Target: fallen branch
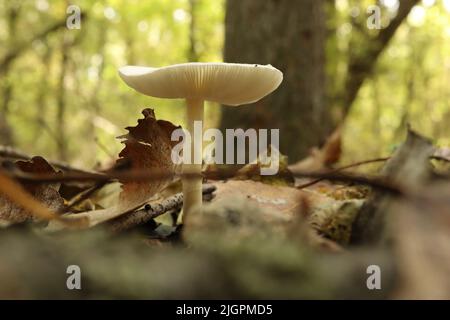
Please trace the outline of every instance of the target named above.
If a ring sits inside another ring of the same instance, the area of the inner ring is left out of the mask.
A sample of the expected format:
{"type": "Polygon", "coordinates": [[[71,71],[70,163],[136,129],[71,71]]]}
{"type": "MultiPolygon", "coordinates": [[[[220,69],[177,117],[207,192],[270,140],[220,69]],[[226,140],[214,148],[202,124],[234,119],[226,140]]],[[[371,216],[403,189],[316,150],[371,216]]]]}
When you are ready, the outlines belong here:
{"type": "MultiPolygon", "coordinates": [[[[131,170],[111,171],[104,174],[96,173],[67,173],[61,176],[57,176],[45,174],[31,174],[19,172],[14,172],[14,176],[19,180],[29,183],[45,183],[75,181],[92,181],[107,182],[115,180],[136,182],[141,181],[156,181],[176,177],[194,178],[199,174],[187,172],[181,173],[171,172],[159,170],[156,168],[151,170],[131,170]]],[[[277,175],[279,177],[290,177],[291,175],[295,177],[323,179],[337,181],[358,183],[371,186],[394,194],[401,195],[406,194],[407,187],[399,184],[395,184],[391,183],[385,178],[375,176],[373,177],[353,174],[335,173],[327,171],[311,171],[293,170],[286,172],[282,172],[277,175]]],[[[220,172],[214,172],[215,177],[219,176],[221,180],[232,178],[235,174],[235,171],[231,169],[220,169],[220,172]]]]}
{"type": "MultiPolygon", "coordinates": [[[[111,232],[116,233],[122,232],[143,224],[169,211],[174,210],[181,209],[183,202],[183,193],[178,193],[158,203],[150,203],[145,205],[144,208],[119,217],[111,221],[108,227],[111,232]]],[[[217,188],[213,185],[203,185],[202,192],[206,201],[211,200],[210,196],[217,188]]]]}

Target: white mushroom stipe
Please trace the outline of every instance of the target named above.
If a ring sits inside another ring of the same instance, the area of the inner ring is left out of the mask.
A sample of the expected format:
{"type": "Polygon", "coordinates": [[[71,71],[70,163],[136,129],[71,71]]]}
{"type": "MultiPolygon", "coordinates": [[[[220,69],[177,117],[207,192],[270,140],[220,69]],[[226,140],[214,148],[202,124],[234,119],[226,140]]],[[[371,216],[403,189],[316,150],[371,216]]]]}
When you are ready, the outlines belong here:
{"type": "MultiPolygon", "coordinates": [[[[187,179],[183,179],[182,183],[183,193],[183,208],[184,220],[187,215],[195,210],[201,211],[202,197],[202,178],[201,173],[202,165],[193,163],[194,164],[183,164],[183,172],[198,174],[198,177],[192,177],[187,179]]],[[[194,132],[194,121],[203,121],[204,113],[204,101],[197,99],[186,99],[187,109],[187,129],[190,133],[194,132]]],[[[191,159],[202,159],[202,150],[200,142],[192,140],[191,147],[191,159]],[[195,146],[200,146],[197,148],[193,147],[195,146]]]]}
{"type": "MultiPolygon", "coordinates": [[[[120,68],[119,73],[122,79],[131,87],[143,94],[154,97],[175,99],[179,98],[186,99],[187,107],[187,130],[192,134],[194,127],[194,121],[203,121],[204,107],[204,101],[210,101],[232,106],[237,106],[255,102],[274,91],[281,84],[283,77],[282,72],[270,65],[223,63],[185,63],[159,68],[128,66],[120,68]]],[[[201,164],[183,164],[183,172],[198,174],[195,178],[183,178],[183,191],[184,197],[183,208],[184,218],[194,212],[201,213],[202,197],[202,187],[201,164]]],[[[201,143],[191,143],[191,155],[194,160],[196,155],[201,158],[201,143]]]]}

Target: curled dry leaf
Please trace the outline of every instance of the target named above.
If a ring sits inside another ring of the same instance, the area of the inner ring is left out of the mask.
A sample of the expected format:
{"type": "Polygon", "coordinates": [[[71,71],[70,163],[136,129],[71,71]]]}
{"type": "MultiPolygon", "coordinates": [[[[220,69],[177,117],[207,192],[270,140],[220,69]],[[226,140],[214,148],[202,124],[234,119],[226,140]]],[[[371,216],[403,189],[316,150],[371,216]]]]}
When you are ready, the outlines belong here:
{"type": "MultiPolygon", "coordinates": [[[[128,165],[131,170],[156,170],[161,171],[174,172],[176,167],[171,158],[171,152],[177,141],[171,141],[171,135],[174,130],[180,128],[168,121],[156,119],[153,109],[146,108],[142,112],[144,119],[138,119],[138,125],[134,127],[127,127],[128,134],[120,137],[124,139],[125,148],[119,154],[118,166],[123,166],[128,165]]],[[[173,179],[164,179],[155,181],[122,182],[122,191],[119,198],[119,207],[125,211],[136,209],[144,204],[154,195],[166,187],[173,179]]]]}
{"type": "MultiPolygon", "coordinates": [[[[175,129],[180,128],[168,121],[156,119],[153,109],[146,108],[142,112],[144,118],[138,120],[138,125],[134,127],[127,127],[128,134],[118,138],[124,139],[125,148],[120,152],[116,167],[126,168],[131,171],[156,170],[159,172],[174,172],[177,168],[171,158],[171,152],[174,145],[178,143],[177,141],[171,141],[171,134],[175,129]]],[[[109,208],[70,215],[69,218],[77,219],[83,217],[89,218],[89,226],[93,226],[112,219],[141,207],[153,196],[162,190],[170,184],[173,179],[166,179],[147,181],[122,181],[122,190],[119,196],[119,201],[116,206],[109,208]]],[[[58,230],[60,226],[56,226],[50,230],[58,230]]]]}
{"type": "MultiPolygon", "coordinates": [[[[23,183],[22,187],[32,195],[37,200],[47,207],[51,212],[60,212],[64,207],[64,201],[58,191],[59,187],[59,183],[23,183]]],[[[24,222],[33,218],[33,214],[11,201],[7,198],[0,195],[0,220],[7,221],[11,223],[19,223],[24,222]]],[[[38,174],[57,175],[63,174],[61,172],[57,172],[44,158],[36,156],[29,161],[17,161],[14,165],[16,169],[26,173],[38,174]]]]}

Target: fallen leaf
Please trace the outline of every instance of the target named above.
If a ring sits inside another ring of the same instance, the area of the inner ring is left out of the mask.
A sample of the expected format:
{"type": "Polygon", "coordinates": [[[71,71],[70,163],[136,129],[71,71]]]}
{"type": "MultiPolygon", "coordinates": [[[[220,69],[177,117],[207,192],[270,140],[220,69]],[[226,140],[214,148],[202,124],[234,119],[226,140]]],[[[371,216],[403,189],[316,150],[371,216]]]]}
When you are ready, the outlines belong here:
{"type": "MultiPolygon", "coordinates": [[[[58,191],[59,187],[59,183],[22,183],[23,188],[30,193],[37,200],[47,207],[51,212],[59,212],[63,210],[64,206],[64,200],[60,195],[58,191]]],[[[32,214],[3,196],[0,196],[0,219],[12,223],[19,223],[24,222],[33,218],[32,214]]],[[[17,161],[14,165],[15,169],[27,173],[37,174],[58,175],[62,174],[61,172],[57,172],[44,158],[37,156],[28,161],[17,161]]]]}
{"type": "MultiPolygon", "coordinates": [[[[171,141],[171,135],[174,130],[180,128],[168,121],[156,119],[153,109],[146,108],[142,112],[144,119],[138,119],[138,125],[134,127],[127,127],[128,134],[120,137],[124,139],[125,148],[119,154],[120,159],[116,162],[119,167],[125,162],[129,165],[130,170],[156,170],[161,171],[174,172],[176,167],[171,158],[171,154],[172,148],[179,142],[175,141],[171,141]]],[[[131,210],[143,205],[154,195],[163,189],[171,183],[173,179],[166,179],[156,181],[122,182],[122,191],[119,197],[119,207],[123,210],[131,210]]]]}
{"type": "Polygon", "coordinates": [[[225,182],[213,182],[217,189],[215,193],[216,196],[213,202],[220,202],[235,201],[231,199],[242,199],[254,204],[269,211],[288,217],[294,215],[300,205],[299,198],[302,195],[313,196],[304,191],[289,187],[283,186],[274,186],[255,181],[247,180],[229,180],[225,182]]]}
{"type": "Polygon", "coordinates": [[[323,162],[326,167],[328,167],[338,162],[340,159],[342,152],[342,148],[341,129],[339,126],[327,139],[322,149],[321,148],[323,162]]]}
{"type": "Polygon", "coordinates": [[[316,147],[311,149],[309,156],[302,160],[289,166],[289,169],[295,171],[319,170],[323,169],[328,168],[332,165],[338,162],[341,156],[342,148],[341,131],[339,126],[327,139],[321,150],[316,147]]]}
{"type": "Polygon", "coordinates": [[[334,203],[328,203],[324,205],[317,206],[312,210],[309,220],[314,229],[316,229],[319,234],[340,244],[345,245],[349,243],[351,238],[352,226],[364,202],[363,200],[347,200],[343,201],[337,201],[334,203]]]}
{"type": "Polygon", "coordinates": [[[250,180],[257,181],[272,185],[287,186],[294,186],[294,178],[292,174],[288,168],[288,160],[287,156],[282,155],[278,150],[274,150],[275,147],[270,144],[268,157],[270,160],[270,154],[276,151],[279,157],[278,169],[278,173],[274,175],[261,175],[261,168],[268,166],[263,164],[268,162],[261,160],[262,156],[258,154],[258,159],[254,162],[246,165],[237,171],[233,179],[240,180],[250,180]]]}
{"type": "MultiPolygon", "coordinates": [[[[116,167],[127,168],[131,171],[155,170],[158,172],[174,172],[177,168],[171,158],[171,154],[172,148],[179,142],[175,141],[171,141],[171,134],[177,127],[168,121],[156,119],[153,109],[146,108],[142,112],[144,118],[138,120],[138,125],[134,127],[127,127],[128,133],[118,138],[124,139],[125,148],[119,154],[119,159],[116,164],[116,167]]],[[[89,227],[91,227],[132,211],[142,206],[171,183],[173,179],[161,179],[150,181],[138,181],[134,182],[126,181],[122,181],[122,191],[120,192],[118,204],[109,208],[90,211],[65,216],[70,219],[89,218],[89,227]]],[[[62,226],[56,222],[47,231],[55,231],[60,230],[62,226]]]]}
{"type": "Polygon", "coordinates": [[[273,185],[266,184],[249,180],[229,180],[225,182],[216,182],[213,184],[217,187],[215,199],[211,203],[225,206],[230,203],[246,203],[262,210],[265,214],[264,220],[269,221],[281,220],[295,222],[299,214],[305,218],[310,226],[321,235],[327,238],[342,244],[347,244],[350,238],[352,225],[356,216],[363,204],[365,200],[353,199],[337,200],[330,196],[313,190],[304,189],[300,190],[292,187],[273,185]],[[307,204],[307,210],[303,209],[305,201],[307,204]]]}

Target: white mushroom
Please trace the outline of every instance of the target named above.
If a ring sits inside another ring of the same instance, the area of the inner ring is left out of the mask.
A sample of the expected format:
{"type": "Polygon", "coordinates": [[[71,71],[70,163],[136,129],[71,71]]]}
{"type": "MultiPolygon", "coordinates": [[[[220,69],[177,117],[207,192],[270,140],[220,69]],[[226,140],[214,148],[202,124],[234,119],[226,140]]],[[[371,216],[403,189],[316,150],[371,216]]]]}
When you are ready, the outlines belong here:
{"type": "MultiPolygon", "coordinates": [[[[236,106],[255,102],[274,91],[280,84],[283,78],[282,72],[269,65],[222,63],[185,63],[159,68],[132,66],[126,66],[119,69],[120,76],[128,85],[143,94],[154,97],[175,99],[182,98],[186,100],[187,108],[187,131],[192,134],[194,130],[194,121],[203,121],[204,109],[204,101],[210,101],[232,106],[236,106]]],[[[202,189],[201,164],[183,164],[183,172],[189,172],[199,175],[192,178],[183,178],[183,191],[184,197],[183,212],[186,217],[194,210],[200,211],[202,202],[202,189]]],[[[201,143],[193,143],[195,150],[191,149],[191,157],[201,159],[201,143]]]]}

